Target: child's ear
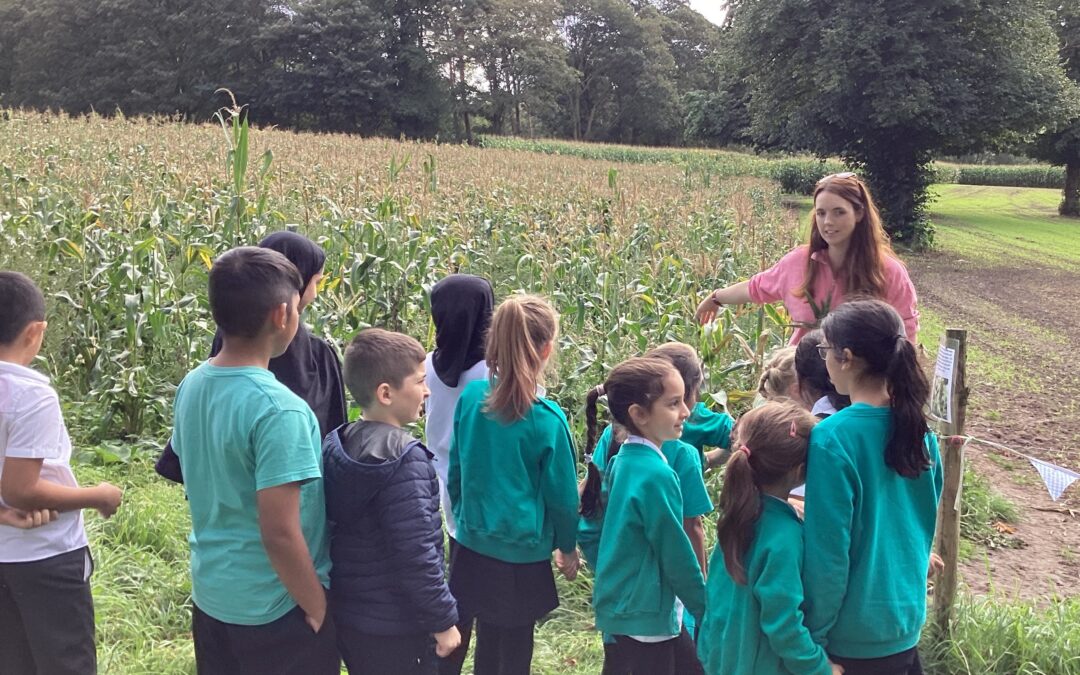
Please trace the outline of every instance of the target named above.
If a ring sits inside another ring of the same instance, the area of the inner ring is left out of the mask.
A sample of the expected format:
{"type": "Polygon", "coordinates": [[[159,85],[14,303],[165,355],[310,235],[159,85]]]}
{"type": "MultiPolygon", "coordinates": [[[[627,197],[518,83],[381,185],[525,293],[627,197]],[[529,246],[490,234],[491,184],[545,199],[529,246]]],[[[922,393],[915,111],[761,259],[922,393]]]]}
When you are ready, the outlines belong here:
{"type": "Polygon", "coordinates": [[[376,402],[382,405],[390,405],[392,402],[392,389],[388,383],[383,382],[378,385],[375,391],[375,398],[376,402]]]}
{"type": "Polygon", "coordinates": [[[288,303],[281,303],[270,310],[270,323],[275,330],[283,330],[287,325],[290,314],[290,308],[288,303]]]}
{"type": "Polygon", "coordinates": [[[47,321],[41,320],[43,321],[30,321],[24,330],[23,336],[27,344],[35,344],[42,339],[47,326],[47,321]]]}
{"type": "Polygon", "coordinates": [[[842,361],[845,366],[853,360],[854,355],[849,348],[844,348],[841,353],[842,357],[842,361]]]}
{"type": "Polygon", "coordinates": [[[648,422],[648,411],[642,406],[636,403],[629,406],[628,413],[635,426],[640,430],[648,422]]]}
{"type": "Polygon", "coordinates": [[[541,348],[540,353],[541,359],[545,361],[549,359],[552,353],[554,346],[554,341],[549,341],[541,348]]]}

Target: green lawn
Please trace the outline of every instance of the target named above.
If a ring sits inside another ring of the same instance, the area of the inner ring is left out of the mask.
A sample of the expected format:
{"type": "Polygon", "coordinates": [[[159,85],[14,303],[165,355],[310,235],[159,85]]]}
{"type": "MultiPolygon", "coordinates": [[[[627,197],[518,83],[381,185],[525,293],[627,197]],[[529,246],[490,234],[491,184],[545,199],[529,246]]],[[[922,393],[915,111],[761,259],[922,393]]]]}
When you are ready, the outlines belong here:
{"type": "Polygon", "coordinates": [[[975,260],[997,263],[1016,262],[1020,260],[1029,260],[1045,265],[1075,270],[1080,264],[1080,220],[1057,216],[1057,206],[1061,199],[1061,191],[1049,189],[956,185],[934,185],[932,190],[937,199],[931,206],[931,218],[937,226],[936,245],[939,250],[975,260]]]}

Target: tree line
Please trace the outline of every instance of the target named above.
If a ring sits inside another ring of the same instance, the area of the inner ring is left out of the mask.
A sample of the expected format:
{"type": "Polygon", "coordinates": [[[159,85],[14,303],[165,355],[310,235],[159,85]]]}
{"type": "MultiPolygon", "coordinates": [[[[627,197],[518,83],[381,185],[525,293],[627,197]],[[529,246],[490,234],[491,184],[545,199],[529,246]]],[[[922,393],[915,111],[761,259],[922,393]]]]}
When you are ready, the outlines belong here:
{"type": "Polygon", "coordinates": [[[712,88],[714,73],[710,59],[719,45],[720,29],[690,8],[685,0],[235,0],[225,3],[197,0],[0,0],[0,102],[4,105],[127,114],[177,114],[205,120],[224,102],[217,89],[229,88],[260,123],[306,129],[470,141],[477,133],[522,134],[641,144],[683,144],[688,94],[712,88]]]}

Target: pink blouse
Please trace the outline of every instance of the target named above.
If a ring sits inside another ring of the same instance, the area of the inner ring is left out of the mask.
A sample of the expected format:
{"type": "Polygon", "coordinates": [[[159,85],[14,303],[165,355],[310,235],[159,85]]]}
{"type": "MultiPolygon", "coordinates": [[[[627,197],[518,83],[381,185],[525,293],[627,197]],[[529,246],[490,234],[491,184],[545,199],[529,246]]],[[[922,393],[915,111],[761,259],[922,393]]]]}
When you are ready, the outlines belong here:
{"type": "MultiPolygon", "coordinates": [[[[794,323],[814,324],[817,320],[808,301],[792,294],[801,285],[806,273],[808,246],[803,245],[792,250],[772,267],[753,276],[749,282],[749,294],[753,302],[761,304],[782,301],[786,310],[794,323]]],[[[885,258],[885,296],[883,300],[895,308],[903,320],[909,341],[915,342],[919,329],[916,292],[905,267],[900,261],[890,256],[885,258]]],[[[828,252],[823,250],[814,253],[812,259],[818,266],[811,297],[819,308],[828,300],[830,308],[835,308],[844,301],[845,291],[842,280],[837,279],[828,260],[828,252]]],[[[797,326],[789,344],[797,344],[810,328],[797,326]]]]}

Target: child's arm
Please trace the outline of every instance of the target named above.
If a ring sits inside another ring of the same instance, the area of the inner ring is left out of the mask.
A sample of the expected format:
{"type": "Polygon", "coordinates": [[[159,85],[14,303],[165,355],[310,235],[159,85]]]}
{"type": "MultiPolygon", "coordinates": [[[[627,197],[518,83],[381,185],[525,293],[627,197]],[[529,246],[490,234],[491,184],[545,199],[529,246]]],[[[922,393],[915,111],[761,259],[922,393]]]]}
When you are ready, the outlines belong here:
{"type": "MultiPolygon", "coordinates": [[[[406,456],[390,483],[386,484],[376,497],[372,505],[388,549],[389,567],[395,571],[397,586],[406,600],[412,607],[422,630],[435,635],[444,633],[454,627],[459,619],[456,601],[449,591],[444,572],[444,554],[440,532],[437,545],[433,545],[431,534],[439,528],[438,510],[431,510],[431,504],[438,504],[437,488],[433,493],[434,471],[426,457],[420,460],[412,461],[406,456]]],[[[423,453],[419,447],[413,447],[408,453],[423,453]]]]}
{"type": "Polygon", "coordinates": [[[683,519],[683,528],[690,542],[696,556],[703,575],[707,573],[707,562],[705,536],[703,524],[701,516],[683,519]]]}
{"type": "Polygon", "coordinates": [[[290,595],[305,612],[308,625],[317,633],[322,627],[326,614],[327,604],[325,591],[317,575],[300,523],[300,482],[293,482],[257,490],[256,498],[260,535],[270,563],[290,595]]]}
{"type": "Polygon", "coordinates": [[[750,579],[754,595],[759,602],[761,629],[773,650],[781,659],[789,672],[811,675],[829,675],[832,671],[825,650],[813,640],[809,630],[805,625],[801,605],[804,599],[801,575],[801,559],[803,555],[801,533],[793,527],[790,535],[782,537],[782,547],[770,548],[764,551],[764,560],[756,576],[750,579]]]}
{"type": "Polygon", "coordinates": [[[555,546],[563,554],[558,557],[560,571],[569,579],[575,578],[579,562],[576,549],[577,545],[578,507],[577,478],[575,465],[576,455],[570,433],[564,422],[556,432],[554,441],[546,456],[542,460],[540,482],[541,494],[544,501],[543,507],[551,517],[554,525],[555,546]]]}
{"type": "Polygon", "coordinates": [[[854,487],[858,481],[856,469],[843,455],[831,446],[831,439],[821,439],[814,433],[808,453],[807,481],[804,514],[804,537],[805,541],[803,575],[806,603],[806,623],[816,642],[827,648],[826,636],[835,623],[848,589],[852,522],[854,517],[854,487]]]}
{"type": "Polygon", "coordinates": [[[63,486],[40,478],[41,468],[44,460],[40,458],[9,457],[5,458],[3,474],[0,478],[0,494],[9,506],[24,511],[44,510],[71,511],[86,508],[95,508],[107,519],[115,513],[122,499],[122,490],[106,482],[87,488],[63,486]]]}
{"type": "Polygon", "coordinates": [[[2,507],[0,507],[0,525],[5,525],[21,529],[31,529],[45,525],[58,519],[59,515],[58,511],[45,509],[41,510],[24,511],[2,507]]]}
{"type": "Polygon", "coordinates": [[[682,501],[677,480],[673,474],[658,476],[658,480],[645,482],[648,492],[641,495],[640,505],[647,538],[659,557],[661,572],[665,581],[671,585],[678,597],[695,618],[702,619],[705,606],[705,593],[704,578],[693,549],[682,527],[682,501]]]}

